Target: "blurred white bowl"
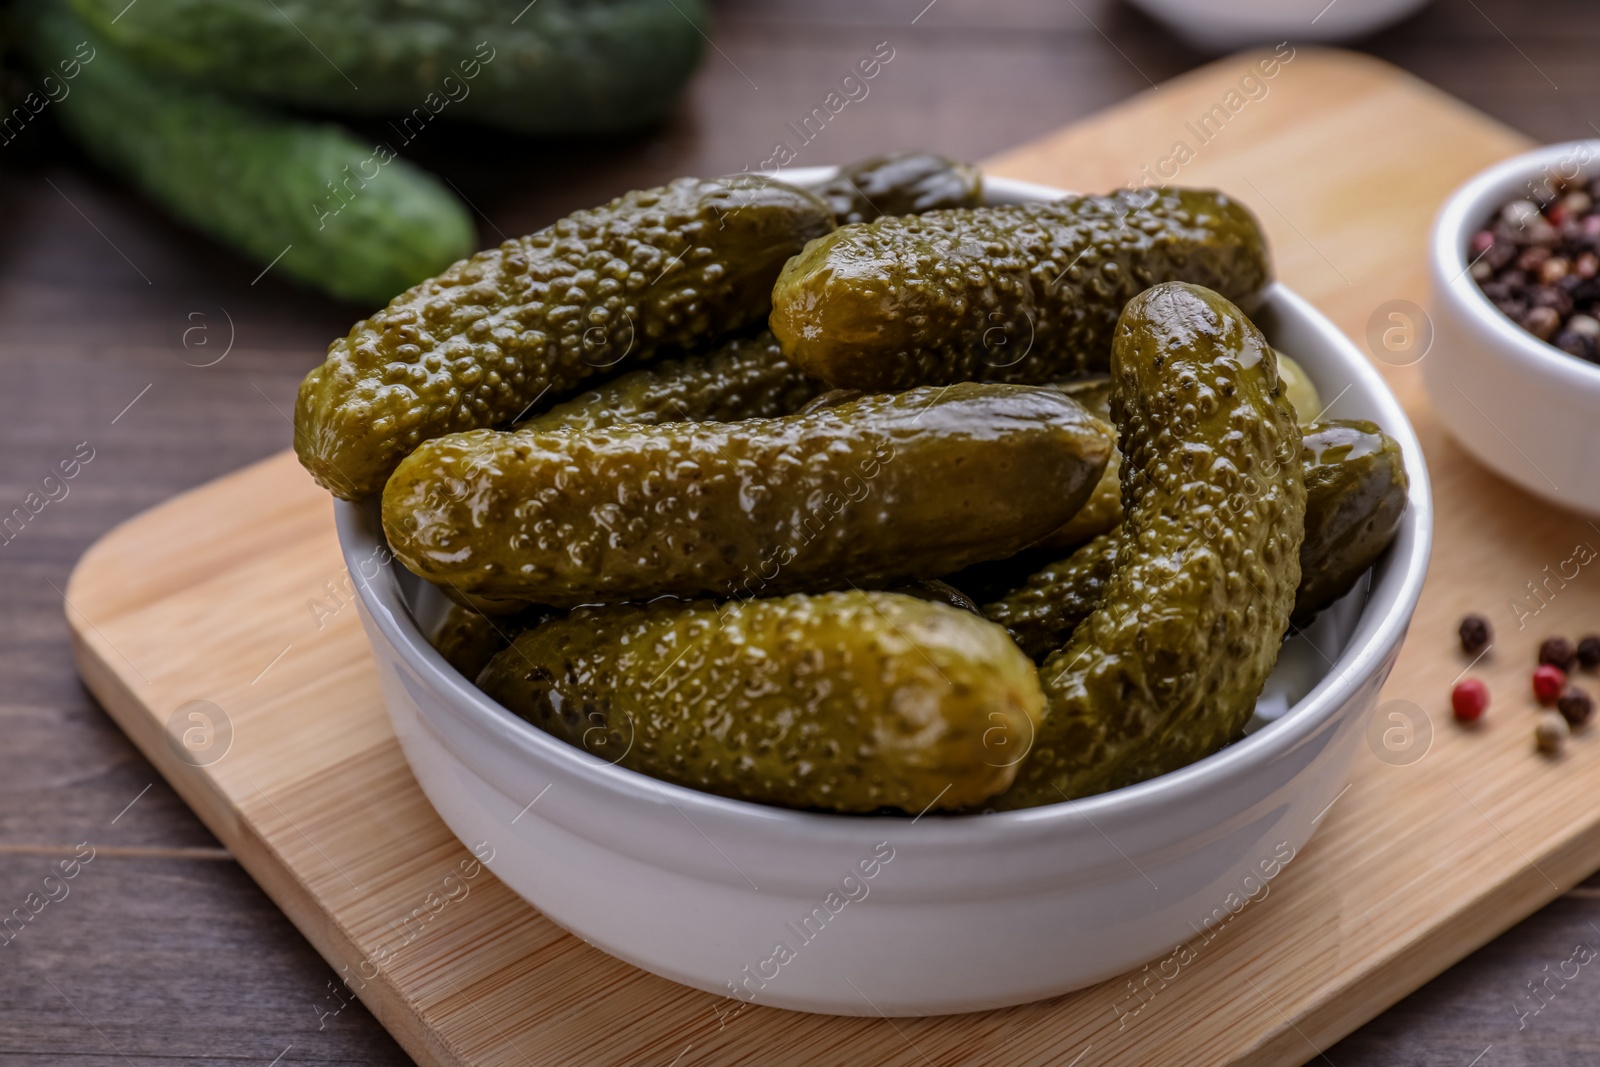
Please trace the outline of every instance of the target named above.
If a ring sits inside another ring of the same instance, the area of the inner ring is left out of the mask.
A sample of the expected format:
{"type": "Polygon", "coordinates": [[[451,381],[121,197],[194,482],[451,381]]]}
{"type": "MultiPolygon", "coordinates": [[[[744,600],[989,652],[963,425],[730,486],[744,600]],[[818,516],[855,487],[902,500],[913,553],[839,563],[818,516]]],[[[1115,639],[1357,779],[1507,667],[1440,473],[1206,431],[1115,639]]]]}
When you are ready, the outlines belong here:
{"type": "Polygon", "coordinates": [[[1600,175],[1600,139],[1550,145],[1513,157],[1476,175],[1449,197],[1435,221],[1430,242],[1433,344],[1420,365],[1435,410],[1456,440],[1482,463],[1509,480],[1554,503],[1591,514],[1600,514],[1600,405],[1600,368],[1538,339],[1495,307],[1468,272],[1468,244],[1473,233],[1488,226],[1508,201],[1524,197],[1548,175],[1600,175]]]}
{"type": "MultiPolygon", "coordinates": [[[[1287,647],[1261,704],[1278,710],[1242,741],[1179,771],[1113,793],[1030,810],[977,816],[855,817],[807,813],[736,801],[649,779],[557,740],[506,711],[448,666],[423,636],[443,598],[397,565],[355,585],[393,724],[419,784],[450,828],[468,845],[488,844],[490,869],[549,918],[612,955],[667,978],[708,991],[792,1009],[850,1015],[922,1015],[994,1008],[1044,998],[1105,979],[1204,937],[1258,896],[1307,839],[1346,783],[1372,708],[1400,648],[1425,575],[1433,525],[1422,452],[1401,408],[1360,352],[1322,315],[1282,286],[1273,285],[1255,316],[1270,340],[1297,358],[1342,416],[1373,419],[1401,442],[1411,482],[1410,504],[1395,544],[1372,571],[1370,588],[1354,591],[1287,647]]],[[[384,551],[376,503],[336,505],[340,541],[352,573],[384,551]]],[[[1054,198],[1059,190],[989,178],[985,195],[994,203],[1054,198]]],[[[813,168],[784,174],[792,182],[818,181],[832,172],[813,168]]]]}
{"type": "Polygon", "coordinates": [[[1230,51],[1252,45],[1283,42],[1313,42],[1341,40],[1361,36],[1395,22],[1426,5],[1426,0],[1219,0],[1129,0],[1133,4],[1160,21],[1197,48],[1210,52],[1230,51]]]}

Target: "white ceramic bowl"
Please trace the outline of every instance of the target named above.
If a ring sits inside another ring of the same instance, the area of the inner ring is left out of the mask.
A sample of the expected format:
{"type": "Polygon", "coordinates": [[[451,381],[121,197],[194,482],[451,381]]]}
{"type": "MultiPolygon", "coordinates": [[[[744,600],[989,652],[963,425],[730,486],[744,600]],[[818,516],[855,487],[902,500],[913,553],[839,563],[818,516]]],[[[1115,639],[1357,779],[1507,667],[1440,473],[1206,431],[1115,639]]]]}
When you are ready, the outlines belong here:
{"type": "Polygon", "coordinates": [[[1435,221],[1430,242],[1432,346],[1420,365],[1435,410],[1456,440],[1487,467],[1541,497],[1590,514],[1600,514],[1600,367],[1573,357],[1533,336],[1495,308],[1468,273],[1468,246],[1472,234],[1490,224],[1507,201],[1529,194],[1546,176],[1600,175],[1600,139],[1545,146],[1501,162],[1470,179],[1445,202],[1435,221]]]}
{"type": "Polygon", "coordinates": [[[1217,0],[1130,0],[1133,4],[1164,23],[1196,47],[1211,52],[1231,51],[1248,46],[1286,41],[1302,42],[1334,41],[1360,36],[1396,22],[1424,6],[1426,0],[1217,0]]]}
{"type": "MultiPolygon", "coordinates": [[[[1407,457],[1412,496],[1398,540],[1372,573],[1371,589],[1355,591],[1310,630],[1326,660],[1299,637],[1287,648],[1269,690],[1284,713],[1229,748],[1180,771],[1110,794],[1032,810],[979,816],[851,817],[798,812],[735,801],[660,782],[601,761],[522,722],[479,692],[428,645],[422,628],[441,606],[437,594],[399,567],[373,567],[386,557],[375,503],[337,505],[339,538],[356,585],[394,727],[419,784],[453,832],[471,847],[487,842],[493,872],[547,916],[610,954],[681,983],[766,1004],[826,1013],[912,1015],[961,1012],[1027,1002],[1096,982],[1173,951],[1259,895],[1343,788],[1372,707],[1406,632],[1426,570],[1432,508],[1421,451],[1401,408],[1359,352],[1319,313],[1281,286],[1273,286],[1256,316],[1271,340],[1301,361],[1326,397],[1342,393],[1334,414],[1374,419],[1401,442],[1407,457]]],[[[990,200],[1013,201],[1060,195],[1058,191],[992,178],[990,200]]],[[[786,177],[805,181],[828,173],[807,170],[786,177]]]]}

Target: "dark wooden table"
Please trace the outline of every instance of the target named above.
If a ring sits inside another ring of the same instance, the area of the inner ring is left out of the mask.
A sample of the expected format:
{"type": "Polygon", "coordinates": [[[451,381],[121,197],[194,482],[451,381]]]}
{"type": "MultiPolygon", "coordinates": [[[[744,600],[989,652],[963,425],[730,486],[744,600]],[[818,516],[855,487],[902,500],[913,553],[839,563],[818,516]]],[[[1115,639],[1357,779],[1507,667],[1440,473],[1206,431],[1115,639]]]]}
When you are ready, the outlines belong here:
{"type": "MultiPolygon", "coordinates": [[[[91,464],[0,553],[0,914],[20,905],[61,857],[88,841],[96,859],[0,953],[0,1064],[175,1063],[407,1063],[406,1056],[359,1005],[319,1021],[331,972],[81,688],[71,661],[60,593],[77,556],[107,528],[168,497],[289,445],[288,411],[298,380],[361,312],[295,289],[178,227],[89,166],[43,122],[0,152],[0,509],[7,513],[84,441],[95,451],[91,464]],[[230,316],[237,334],[232,351],[216,366],[198,367],[224,344],[230,316]]],[[[676,116],[661,129],[620,144],[478,144],[472,135],[438,127],[417,143],[419,160],[446,173],[479,208],[483,242],[534,229],[571,209],[681,173],[721,173],[759,164],[790,119],[809,112],[839,74],[880,40],[892,41],[897,57],[870,93],[803,150],[799,164],[840,161],[893,146],[924,146],[975,159],[1067,123],[1205,61],[1141,16],[1108,0],[939,0],[911,24],[927,0],[750,0],[723,3],[708,58],[676,116]]],[[[1521,1030],[1513,1004],[1580,942],[1600,946],[1600,881],[1593,878],[1323,1054],[1334,1065],[1577,1065],[1600,1061],[1600,977],[1575,980],[1521,1030]]],[[[1543,141],[1590,136],[1600,120],[1600,10],[1579,0],[1532,5],[1512,0],[1439,0],[1419,16],[1358,46],[1400,65],[1543,141]]]]}

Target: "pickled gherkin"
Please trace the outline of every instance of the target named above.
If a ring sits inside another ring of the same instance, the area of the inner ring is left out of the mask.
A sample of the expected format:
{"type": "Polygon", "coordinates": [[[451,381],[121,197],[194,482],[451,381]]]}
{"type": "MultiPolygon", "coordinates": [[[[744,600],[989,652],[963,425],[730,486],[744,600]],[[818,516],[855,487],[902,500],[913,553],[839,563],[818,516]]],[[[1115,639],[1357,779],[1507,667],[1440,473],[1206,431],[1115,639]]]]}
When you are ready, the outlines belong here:
{"type": "Polygon", "coordinates": [[[1281,351],[1277,351],[1277,361],[1285,395],[1296,411],[1297,418],[1303,427],[1320,418],[1323,413],[1323,405],[1315,384],[1299,363],[1281,351]]]}
{"type": "Polygon", "coordinates": [[[504,617],[491,618],[472,608],[453,603],[433,631],[430,643],[451,666],[469,680],[474,680],[493,656],[508,646],[515,634],[550,619],[555,613],[548,609],[535,607],[504,617]]]}
{"type": "Polygon", "coordinates": [[[755,337],[734,339],[710,353],[662,361],[604,382],[591,391],[516,424],[517,430],[598,429],[622,423],[649,424],[682,421],[730,422],[748,418],[771,418],[795,413],[826,388],[784,359],[771,332],[763,331],[755,337]]]}
{"type": "Polygon", "coordinates": [[[787,356],[805,371],[835,386],[882,391],[967,380],[1041,383],[1106,369],[1118,315],[1131,297],[1154,284],[1174,280],[1203,284],[1236,301],[1251,299],[1271,278],[1263,236],[1255,219],[1243,205],[1217,192],[1164,188],[1120,191],[1108,196],[1070,196],[1061,200],[890,217],[842,228],[813,242],[785,266],[774,290],[771,324],[787,356]]]}
{"type": "Polygon", "coordinates": [[[782,592],[883,585],[906,579],[937,577],[976,561],[1009,556],[1065,522],[1093,490],[1111,450],[1095,421],[1079,404],[1055,390],[993,384],[966,383],[873,397],[782,419],[616,426],[596,431],[473,431],[429,440],[404,460],[384,490],[382,512],[389,543],[406,568],[462,597],[533,602],[561,607],[664,595],[750,598],[782,592]]]}
{"type": "Polygon", "coordinates": [[[680,785],[750,801],[800,808],[863,813],[891,807],[910,813],[975,805],[1007,788],[1036,728],[1043,699],[1034,667],[997,626],[959,608],[893,593],[851,591],[723,604],[673,601],[586,608],[518,635],[512,646],[492,659],[478,680],[482,691],[534,725],[608,762],[680,785]]]}
{"type": "Polygon", "coordinates": [[[1112,412],[1121,437],[1126,517],[1119,531],[1117,558],[1099,606],[1039,668],[1048,706],[1038,736],[1011,789],[990,803],[1004,810],[1053,803],[1129,785],[1187,765],[1238,737],[1274,664],[1298,586],[1306,497],[1295,413],[1284,398],[1271,350],[1255,326],[1226,298],[1198,286],[1171,282],[1154,287],[1131,300],[1118,322],[1111,361],[1112,412]],[[1258,479],[1253,494],[1238,493],[1248,471],[1258,479]]]}
{"type": "Polygon", "coordinates": [[[1077,626],[1100,606],[1117,561],[1120,539],[1115,531],[1098,536],[1065,558],[1046,565],[1006,595],[982,607],[982,615],[1005,628],[1025,654],[1039,662],[1068,642],[1077,626]]]}
{"type": "MultiPolygon", "coordinates": [[[[1409,482],[1399,444],[1368,421],[1330,420],[1304,427],[1301,458],[1306,492],[1305,533],[1300,552],[1301,577],[1290,622],[1296,627],[1307,625],[1313,616],[1349,591],[1394,539],[1406,505],[1409,482]]],[[[1102,534],[1063,559],[1051,561],[984,606],[982,614],[1006,628],[1029,656],[1039,661],[1068,640],[1076,626],[1098,606],[1115,562],[1118,541],[1114,534],[1102,534]]],[[[1093,497],[1081,515],[1095,505],[1093,497]]]]}
{"type": "Polygon", "coordinates": [[[940,579],[921,579],[914,582],[899,585],[887,591],[900,593],[917,598],[945,604],[975,614],[983,614],[977,603],[960,590],[940,579]]]}
{"type": "Polygon", "coordinates": [[[1113,451],[1105,473],[1085,504],[1068,522],[1041,540],[1035,547],[1053,549],[1064,552],[1083,545],[1117,526],[1122,518],[1120,487],[1116,482],[1120,477],[1121,454],[1113,451]]]}
{"type": "Polygon", "coordinates": [[[732,335],[760,323],[769,312],[771,285],[786,260],[833,226],[832,213],[816,196],[780,183],[744,176],[719,180],[680,179],[664,187],[628,194],[601,207],[577,212],[538,232],[477,254],[397,297],[330,346],[327,359],[303,380],[296,405],[295,444],[301,461],[319,482],[340,497],[353,500],[377,492],[400,460],[423,441],[449,433],[510,423],[545,397],[553,398],[605,372],[732,335]]]}
{"type": "Polygon", "coordinates": [[[979,206],[982,195],[982,177],[977,167],[930,153],[906,152],[866,159],[840,168],[836,176],[814,190],[829,204],[839,225],[869,221],[885,215],[917,214],[932,210],[979,206]]]}
{"type": "MultiPolygon", "coordinates": [[[[1035,548],[1066,550],[1079,546],[1116,527],[1122,520],[1121,484],[1120,480],[1121,454],[1114,449],[1102,477],[1083,508],[1064,525],[1040,541],[1035,548]]],[[[1057,384],[1059,388],[1080,402],[1095,416],[1106,420],[1110,418],[1110,379],[1100,378],[1085,381],[1057,384]]],[[[1115,428],[1106,425],[1107,434],[1115,440],[1115,428]]]]}
{"type": "MultiPolygon", "coordinates": [[[[1042,540],[1036,547],[1066,551],[1086,543],[1095,537],[1112,529],[1122,521],[1120,474],[1120,453],[1114,453],[1089,501],[1067,524],[1042,540]]],[[[1315,386],[1299,364],[1281,352],[1276,352],[1277,362],[1285,396],[1290,402],[1303,425],[1320,413],[1322,407],[1315,386]]],[[[1056,385],[1084,405],[1091,413],[1107,420],[1110,416],[1110,383],[1109,378],[1100,377],[1059,383],[1056,385]]]]}
{"type": "Polygon", "coordinates": [[[1329,420],[1306,427],[1303,439],[1304,477],[1307,490],[1306,535],[1301,551],[1301,582],[1292,619],[1299,626],[1348,592],[1393,541],[1408,501],[1409,482],[1399,444],[1371,422],[1359,420],[1329,420]]]}

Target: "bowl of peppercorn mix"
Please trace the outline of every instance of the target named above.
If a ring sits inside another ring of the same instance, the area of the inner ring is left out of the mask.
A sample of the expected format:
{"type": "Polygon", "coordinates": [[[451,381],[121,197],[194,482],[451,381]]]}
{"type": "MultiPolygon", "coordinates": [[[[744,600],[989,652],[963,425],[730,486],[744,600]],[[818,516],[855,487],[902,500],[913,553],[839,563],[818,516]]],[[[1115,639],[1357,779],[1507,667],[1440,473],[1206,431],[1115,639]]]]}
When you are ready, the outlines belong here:
{"type": "Polygon", "coordinates": [[[1420,366],[1434,407],[1454,438],[1485,466],[1536,495],[1585,513],[1600,514],[1600,289],[1600,139],[1550,145],[1504,161],[1472,178],[1446,201],[1435,222],[1430,242],[1433,342],[1420,366]]]}

